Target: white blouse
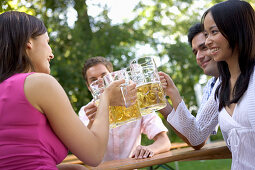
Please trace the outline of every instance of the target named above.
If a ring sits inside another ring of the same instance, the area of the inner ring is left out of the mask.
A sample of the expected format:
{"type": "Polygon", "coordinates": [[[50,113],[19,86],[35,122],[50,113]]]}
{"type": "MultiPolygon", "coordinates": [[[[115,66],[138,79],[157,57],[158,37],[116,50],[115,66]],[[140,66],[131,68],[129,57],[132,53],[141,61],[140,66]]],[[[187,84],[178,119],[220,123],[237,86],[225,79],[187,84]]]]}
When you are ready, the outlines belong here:
{"type": "Polygon", "coordinates": [[[224,138],[228,146],[232,153],[232,170],[250,170],[255,169],[255,158],[254,160],[255,152],[255,131],[252,127],[248,118],[248,113],[247,104],[248,100],[247,95],[247,90],[242,97],[236,105],[234,109],[232,117],[228,114],[228,113],[224,108],[220,111],[219,116],[219,122],[222,132],[224,138]]]}
{"type": "Polygon", "coordinates": [[[215,84],[211,94],[208,99],[199,110],[199,111],[196,117],[195,117],[190,113],[185,104],[183,100],[181,102],[178,106],[176,110],[172,109],[171,113],[168,115],[167,120],[176,130],[187,138],[192,146],[196,146],[200,144],[206,140],[210,134],[212,134],[217,131],[215,128],[217,129],[218,119],[218,104],[216,100],[215,102],[214,94],[215,90],[219,83],[218,79],[215,84]]]}

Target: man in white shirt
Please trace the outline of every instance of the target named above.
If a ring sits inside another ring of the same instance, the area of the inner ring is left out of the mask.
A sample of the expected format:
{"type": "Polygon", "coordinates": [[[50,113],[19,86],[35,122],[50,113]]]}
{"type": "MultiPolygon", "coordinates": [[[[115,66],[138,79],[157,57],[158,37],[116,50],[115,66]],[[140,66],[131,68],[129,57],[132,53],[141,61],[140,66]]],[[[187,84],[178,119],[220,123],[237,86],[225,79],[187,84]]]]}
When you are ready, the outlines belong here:
{"type": "MultiPolygon", "coordinates": [[[[170,104],[165,108],[160,111],[165,118],[170,124],[173,128],[179,137],[181,137],[184,141],[190,145],[195,149],[199,149],[204,146],[205,143],[208,136],[205,137],[206,139],[201,141],[199,140],[202,135],[206,134],[199,124],[198,120],[205,114],[202,108],[203,108],[210,96],[215,83],[219,75],[217,67],[217,63],[210,57],[209,51],[205,44],[205,37],[203,33],[201,24],[197,23],[190,27],[188,34],[188,40],[193,52],[196,57],[197,63],[201,68],[204,72],[204,74],[212,77],[207,83],[203,90],[203,95],[201,103],[196,118],[190,113],[186,107],[185,103],[182,100],[179,104],[176,110],[171,108],[170,104]]],[[[212,120],[208,120],[211,124],[210,129],[206,129],[212,134],[216,134],[218,126],[214,124],[212,120]]]]}
{"type": "MultiPolygon", "coordinates": [[[[147,115],[138,120],[124,124],[124,125],[111,129],[110,128],[108,145],[103,161],[107,161],[132,157],[139,159],[151,157],[156,154],[170,150],[170,143],[169,139],[167,135],[167,128],[163,124],[161,118],[154,112],[147,115]],[[154,140],[153,144],[146,146],[141,146],[141,135],[142,133],[147,135],[148,138],[154,140]]],[[[87,87],[90,89],[89,85],[94,81],[100,78],[113,71],[112,64],[103,57],[94,57],[88,59],[85,63],[83,69],[83,76],[86,82],[87,87]]],[[[91,102],[81,108],[79,112],[79,117],[83,122],[87,126],[90,128],[93,123],[97,108],[92,100],[91,102]]]]}

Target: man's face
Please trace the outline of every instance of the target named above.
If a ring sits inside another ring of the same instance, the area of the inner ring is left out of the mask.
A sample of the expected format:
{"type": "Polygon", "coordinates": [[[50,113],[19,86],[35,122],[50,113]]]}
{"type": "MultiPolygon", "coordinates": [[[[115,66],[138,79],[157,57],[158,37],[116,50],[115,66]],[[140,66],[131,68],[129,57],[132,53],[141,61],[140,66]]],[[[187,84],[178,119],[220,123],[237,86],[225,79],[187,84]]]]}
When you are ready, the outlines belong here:
{"type": "Polygon", "coordinates": [[[193,52],[196,57],[197,64],[203,69],[204,73],[205,74],[211,76],[216,76],[217,78],[218,74],[217,63],[214,61],[210,55],[210,51],[208,49],[205,45],[205,40],[206,40],[204,35],[202,32],[198,34],[192,39],[192,50],[193,52]]]}
{"type": "Polygon", "coordinates": [[[89,90],[91,91],[90,87],[89,86],[92,82],[97,80],[101,78],[103,78],[103,76],[104,76],[109,73],[109,72],[105,65],[101,64],[96,64],[98,65],[95,65],[89,68],[86,73],[87,79],[88,84],[87,85],[89,90]]]}

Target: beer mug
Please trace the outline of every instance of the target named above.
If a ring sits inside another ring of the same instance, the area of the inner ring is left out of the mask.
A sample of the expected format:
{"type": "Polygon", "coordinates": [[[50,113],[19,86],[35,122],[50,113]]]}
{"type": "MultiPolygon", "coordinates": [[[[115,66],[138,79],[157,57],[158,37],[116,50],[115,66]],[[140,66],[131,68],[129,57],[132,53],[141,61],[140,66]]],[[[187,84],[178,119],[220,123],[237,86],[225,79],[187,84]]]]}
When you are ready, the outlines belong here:
{"type": "MultiPolygon", "coordinates": [[[[94,101],[96,106],[98,107],[99,105],[100,100],[100,96],[103,92],[105,87],[103,79],[102,78],[95,81],[93,81],[90,85],[91,91],[93,98],[94,101]]],[[[109,127],[112,128],[116,127],[115,123],[113,119],[113,117],[111,113],[110,108],[109,109],[109,127]]]]}
{"type": "MultiPolygon", "coordinates": [[[[125,102],[126,106],[110,106],[110,111],[111,113],[116,126],[119,126],[129,122],[137,120],[141,118],[140,108],[139,107],[137,99],[136,102],[133,104],[129,106],[130,105],[126,103],[125,98],[125,93],[122,88],[122,90],[123,98],[125,102]]],[[[130,82],[130,80],[126,70],[120,70],[108,74],[103,77],[105,84],[106,88],[111,82],[118,80],[125,79],[125,83],[121,85],[123,86],[125,90],[125,86],[127,86],[130,82]]]]}
{"type": "Polygon", "coordinates": [[[165,96],[162,85],[161,86],[160,78],[158,74],[157,67],[153,58],[154,57],[143,57],[135,59],[131,62],[130,67],[131,80],[133,80],[137,85],[137,95],[139,106],[141,110],[141,114],[144,115],[151,113],[152,111],[156,111],[166,107],[166,101],[165,96]]]}

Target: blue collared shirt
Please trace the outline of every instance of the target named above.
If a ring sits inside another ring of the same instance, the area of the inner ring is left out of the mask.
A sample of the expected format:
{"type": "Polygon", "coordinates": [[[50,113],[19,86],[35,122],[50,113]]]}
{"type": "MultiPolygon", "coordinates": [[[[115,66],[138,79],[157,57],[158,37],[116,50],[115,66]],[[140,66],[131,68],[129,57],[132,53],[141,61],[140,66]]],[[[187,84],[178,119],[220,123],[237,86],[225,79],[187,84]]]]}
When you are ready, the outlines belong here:
{"type": "MultiPolygon", "coordinates": [[[[200,107],[199,109],[202,109],[209,98],[212,92],[212,90],[214,86],[217,79],[215,77],[211,77],[213,78],[209,79],[207,83],[203,89],[203,94],[200,107]]],[[[218,125],[217,125],[215,129],[212,133],[214,135],[217,133],[218,125]]]]}

